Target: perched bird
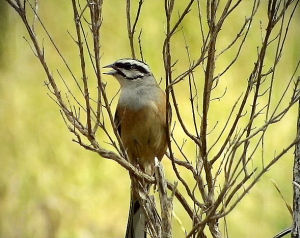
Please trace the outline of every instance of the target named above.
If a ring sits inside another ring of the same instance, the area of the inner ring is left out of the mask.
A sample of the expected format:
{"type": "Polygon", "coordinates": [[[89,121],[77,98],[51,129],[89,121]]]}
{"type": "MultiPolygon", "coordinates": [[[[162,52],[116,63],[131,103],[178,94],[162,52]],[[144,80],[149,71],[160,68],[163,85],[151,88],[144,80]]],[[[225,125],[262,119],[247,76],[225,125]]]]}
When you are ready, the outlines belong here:
{"type": "MultiPolygon", "coordinates": [[[[133,59],[121,59],[111,64],[104,67],[112,70],[104,74],[113,75],[120,83],[121,89],[120,96],[115,114],[115,123],[128,156],[130,162],[138,167],[148,174],[153,176],[154,170],[154,158],[157,157],[160,161],[166,152],[167,144],[167,128],[168,124],[166,121],[166,97],[164,92],[157,83],[148,65],[141,61],[133,59]]],[[[142,238],[146,237],[146,217],[138,200],[131,188],[131,201],[128,221],[126,234],[126,238],[142,238]]]]}

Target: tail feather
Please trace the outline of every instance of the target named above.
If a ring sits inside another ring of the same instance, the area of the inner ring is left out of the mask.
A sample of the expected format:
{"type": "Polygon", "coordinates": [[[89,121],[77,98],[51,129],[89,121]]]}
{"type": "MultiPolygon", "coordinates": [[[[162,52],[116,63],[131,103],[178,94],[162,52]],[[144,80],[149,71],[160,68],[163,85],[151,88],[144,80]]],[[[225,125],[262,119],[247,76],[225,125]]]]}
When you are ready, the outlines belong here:
{"type": "Polygon", "coordinates": [[[125,238],[146,238],[146,218],[143,210],[138,200],[131,197],[130,207],[128,221],[127,227],[126,234],[125,238]]]}

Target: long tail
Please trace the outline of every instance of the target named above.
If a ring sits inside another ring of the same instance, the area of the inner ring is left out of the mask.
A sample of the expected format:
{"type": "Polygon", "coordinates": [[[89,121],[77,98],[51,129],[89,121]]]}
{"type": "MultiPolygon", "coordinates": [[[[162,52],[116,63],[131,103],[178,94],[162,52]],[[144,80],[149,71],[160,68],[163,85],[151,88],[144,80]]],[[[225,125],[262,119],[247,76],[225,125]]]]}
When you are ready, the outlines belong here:
{"type": "Polygon", "coordinates": [[[146,218],[143,210],[138,200],[133,198],[133,194],[131,194],[131,198],[129,214],[127,227],[126,234],[125,238],[146,238],[146,218]]]}

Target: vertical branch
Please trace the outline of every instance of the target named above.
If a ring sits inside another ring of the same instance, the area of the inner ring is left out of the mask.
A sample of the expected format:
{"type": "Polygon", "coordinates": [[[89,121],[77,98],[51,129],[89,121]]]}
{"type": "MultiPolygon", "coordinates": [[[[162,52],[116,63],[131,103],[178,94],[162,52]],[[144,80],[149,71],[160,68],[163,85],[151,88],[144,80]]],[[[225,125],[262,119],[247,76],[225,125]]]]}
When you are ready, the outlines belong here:
{"type": "MultiPolygon", "coordinates": [[[[166,183],[164,172],[161,163],[157,160],[159,159],[155,158],[155,175],[158,186],[159,195],[161,208],[162,228],[162,238],[171,238],[172,236],[172,209],[173,211],[172,204],[172,197],[170,198],[168,197],[167,192],[167,181],[166,183]]],[[[174,191],[176,188],[175,186],[174,191]]]]}
{"type": "Polygon", "coordinates": [[[93,36],[93,43],[95,59],[95,66],[97,82],[97,92],[98,96],[97,103],[96,122],[93,129],[93,133],[96,133],[98,127],[100,122],[101,104],[102,106],[101,93],[101,88],[103,87],[102,83],[100,67],[100,47],[99,36],[100,36],[99,32],[102,22],[102,8],[103,0],[97,0],[94,2],[89,2],[91,0],[87,0],[88,2],[88,5],[90,9],[91,23],[91,29],[93,36]]]}
{"type": "Polygon", "coordinates": [[[85,66],[85,60],[83,47],[83,43],[81,38],[80,21],[79,15],[78,13],[77,6],[75,0],[72,0],[73,11],[74,17],[74,21],[76,29],[77,39],[77,44],[79,49],[81,66],[82,76],[83,83],[84,89],[84,96],[86,105],[87,119],[87,124],[89,137],[94,137],[91,126],[91,117],[90,112],[91,110],[89,98],[89,92],[87,80],[89,80],[87,78],[85,66]]]}
{"type": "MultiPolygon", "coordinates": [[[[164,43],[163,52],[163,57],[165,69],[166,81],[166,121],[169,122],[171,121],[170,104],[169,92],[168,87],[169,84],[172,80],[171,64],[170,43],[170,39],[171,37],[170,32],[171,28],[170,24],[172,12],[175,0],[165,0],[165,9],[167,30],[166,34],[166,38],[164,43]]],[[[167,142],[173,167],[175,166],[174,161],[173,151],[172,151],[170,135],[170,128],[168,125],[166,129],[167,131],[167,142]]],[[[169,223],[168,225],[169,216],[172,216],[166,212],[162,212],[162,222],[164,226],[164,234],[168,235],[167,230],[168,232],[169,223]]],[[[168,203],[164,201],[163,190],[164,186],[163,183],[160,187],[160,201],[162,210],[166,208],[162,208],[164,206],[168,207],[168,203]]],[[[161,180],[162,173],[159,172],[161,172],[158,167],[157,170],[157,175],[161,180]]]]}
{"type": "MultiPolygon", "coordinates": [[[[199,138],[198,128],[196,114],[194,102],[195,100],[198,101],[198,97],[197,88],[195,84],[195,79],[194,74],[192,71],[188,76],[189,94],[190,94],[189,98],[192,111],[193,122],[195,130],[195,135],[196,133],[197,138],[199,138]],[[193,95],[193,91],[192,84],[194,87],[195,91],[195,95],[193,95]]],[[[184,40],[185,44],[185,47],[189,63],[189,67],[191,67],[192,64],[191,57],[188,44],[187,43],[184,32],[183,33],[184,40]]]]}
{"type": "MultiPolygon", "coordinates": [[[[170,106],[170,102],[168,86],[172,79],[171,76],[172,76],[171,67],[170,43],[171,33],[170,35],[171,28],[170,24],[171,16],[175,0],[165,0],[165,4],[166,24],[167,31],[166,34],[166,38],[164,42],[163,51],[163,57],[165,69],[165,74],[166,78],[165,82],[166,82],[166,121],[169,122],[171,118],[170,117],[170,112],[169,114],[170,109],[169,104],[170,106]]],[[[166,129],[167,131],[168,139],[168,146],[171,158],[173,158],[173,155],[171,147],[170,136],[170,130],[168,126],[166,129]]]]}
{"type": "Polygon", "coordinates": [[[142,28],[141,30],[138,37],[138,41],[140,56],[142,61],[144,61],[143,53],[142,48],[142,40],[141,42],[142,28]]]}
{"type": "MultiPolygon", "coordinates": [[[[262,47],[257,64],[258,64],[256,84],[255,92],[254,93],[253,100],[251,108],[251,112],[250,116],[249,123],[246,134],[247,138],[250,134],[252,129],[252,125],[255,117],[256,111],[257,102],[258,100],[262,77],[262,70],[264,65],[264,61],[268,45],[268,42],[272,31],[275,24],[274,19],[276,16],[277,11],[276,8],[276,1],[270,0],[269,2],[269,6],[270,6],[268,10],[269,18],[268,24],[262,47]]],[[[247,150],[250,142],[249,140],[246,140],[244,146],[242,157],[242,162],[243,162],[245,174],[247,175],[247,169],[245,165],[246,161],[247,154],[247,150]]]]}
{"type": "Polygon", "coordinates": [[[206,176],[206,179],[208,187],[208,192],[210,203],[213,201],[213,195],[214,191],[210,164],[208,163],[207,154],[207,134],[208,112],[209,108],[211,91],[212,87],[214,71],[215,67],[215,50],[217,35],[218,31],[215,26],[215,19],[217,8],[216,1],[211,1],[211,4],[208,0],[207,5],[207,14],[210,32],[210,41],[208,51],[207,62],[206,66],[204,83],[203,98],[202,112],[203,116],[202,117],[200,135],[201,145],[200,152],[203,163],[206,176]]]}
{"type": "Polygon", "coordinates": [[[143,0],[139,0],[138,8],[137,11],[135,19],[133,25],[131,23],[131,0],[126,0],[126,11],[127,23],[127,27],[129,42],[131,51],[131,55],[134,60],[136,57],[134,45],[134,34],[136,30],[136,26],[139,19],[142,6],[143,2],[144,2],[143,0]]]}
{"type": "MultiPolygon", "coordinates": [[[[293,225],[291,237],[296,238],[300,237],[300,141],[296,142],[295,151],[294,165],[293,172],[293,187],[294,191],[293,198],[293,225]]],[[[298,110],[297,131],[297,137],[299,137],[300,135],[300,101],[299,99],[298,106],[298,110]]],[[[298,77],[298,81],[300,81],[300,77],[298,77]]]]}
{"type": "Polygon", "coordinates": [[[135,53],[133,39],[131,27],[131,0],[127,0],[126,3],[126,9],[127,25],[128,35],[130,46],[132,58],[135,58],[135,53]]]}
{"type": "MultiPolygon", "coordinates": [[[[229,133],[228,133],[224,142],[219,150],[212,160],[213,161],[217,160],[221,155],[236,131],[239,121],[242,117],[243,115],[243,111],[246,106],[248,98],[252,89],[253,81],[253,75],[255,75],[257,70],[258,65],[256,64],[255,63],[253,70],[248,79],[247,89],[246,87],[244,94],[241,104],[239,107],[238,112],[230,129],[229,133]]],[[[249,28],[251,26],[253,19],[255,13],[256,13],[259,6],[260,1],[255,0],[253,3],[252,11],[250,20],[249,24],[249,28]]]]}
{"type": "Polygon", "coordinates": [[[35,24],[37,20],[37,15],[39,7],[38,0],[34,0],[34,10],[35,8],[34,13],[35,13],[33,17],[32,30],[35,34],[35,24]]]}

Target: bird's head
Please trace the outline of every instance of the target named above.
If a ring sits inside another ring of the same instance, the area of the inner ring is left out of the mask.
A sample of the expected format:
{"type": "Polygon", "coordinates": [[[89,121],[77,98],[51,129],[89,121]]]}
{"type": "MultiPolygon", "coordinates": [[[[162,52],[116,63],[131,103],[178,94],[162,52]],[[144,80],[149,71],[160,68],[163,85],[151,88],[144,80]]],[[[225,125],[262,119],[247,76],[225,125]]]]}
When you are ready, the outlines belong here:
{"type": "Polygon", "coordinates": [[[119,82],[122,87],[127,85],[138,84],[146,84],[155,82],[155,80],[149,67],[147,64],[141,61],[134,59],[129,59],[125,58],[127,59],[120,59],[113,63],[102,68],[110,68],[112,69],[108,72],[104,73],[105,74],[114,76],[119,82]]]}

